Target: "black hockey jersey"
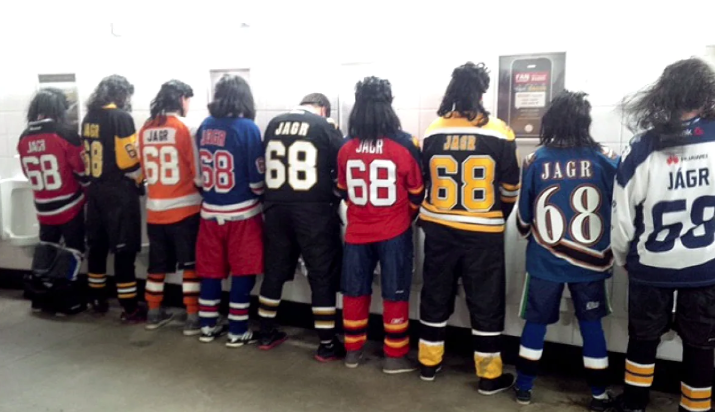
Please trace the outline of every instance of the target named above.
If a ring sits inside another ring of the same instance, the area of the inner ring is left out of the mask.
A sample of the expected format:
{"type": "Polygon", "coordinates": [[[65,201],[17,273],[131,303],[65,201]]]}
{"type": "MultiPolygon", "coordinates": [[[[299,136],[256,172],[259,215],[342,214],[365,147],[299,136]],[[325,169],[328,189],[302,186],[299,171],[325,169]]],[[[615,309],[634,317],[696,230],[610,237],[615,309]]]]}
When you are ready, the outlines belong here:
{"type": "Polygon", "coordinates": [[[477,126],[477,120],[472,121],[453,113],[434,121],[426,131],[422,146],[425,175],[426,198],[421,207],[419,218],[425,227],[436,224],[459,230],[468,233],[473,233],[486,242],[499,241],[503,238],[504,224],[517,199],[520,175],[513,132],[502,120],[491,118],[484,126],[477,126]]]}
{"type": "Polygon", "coordinates": [[[126,176],[132,180],[141,181],[141,170],[136,148],[136,133],[133,119],[129,113],[118,108],[113,103],[100,109],[90,110],[85,117],[82,123],[81,132],[86,155],[86,167],[90,182],[103,181],[118,181],[126,176]]]}
{"type": "Polygon", "coordinates": [[[332,203],[338,201],[335,191],[337,153],[344,142],[340,132],[331,121],[307,110],[299,109],[280,115],[271,120],[266,130],[264,139],[266,168],[265,179],[265,203],[332,203]]]}

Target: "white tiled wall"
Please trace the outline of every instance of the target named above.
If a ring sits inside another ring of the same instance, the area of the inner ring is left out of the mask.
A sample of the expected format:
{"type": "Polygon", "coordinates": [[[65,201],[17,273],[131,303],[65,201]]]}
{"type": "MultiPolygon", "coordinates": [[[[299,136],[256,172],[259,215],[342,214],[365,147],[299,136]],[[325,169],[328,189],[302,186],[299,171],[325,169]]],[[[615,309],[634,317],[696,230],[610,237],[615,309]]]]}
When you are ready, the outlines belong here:
{"type": "MultiPolygon", "coordinates": [[[[18,162],[13,158],[16,140],[24,126],[25,111],[36,87],[38,73],[76,73],[81,101],[86,101],[96,84],[104,76],[115,73],[124,74],[135,86],[134,117],[138,127],[148,115],[149,103],[161,83],[174,77],[191,84],[195,92],[190,117],[199,120],[205,116],[211,69],[250,68],[250,81],[257,105],[257,124],[263,129],[273,116],[296,105],[303,94],[322,91],[332,99],[335,117],[345,126],[347,119],[338,115],[338,103],[349,106],[355,82],[367,74],[386,77],[393,83],[394,105],[406,130],[420,137],[433,118],[454,67],[467,61],[485,62],[492,72],[492,86],[485,98],[485,106],[495,112],[499,55],[566,51],[566,88],[588,92],[593,106],[593,137],[619,151],[632,135],[622,124],[617,106],[623,97],[654,80],[668,63],[680,58],[705,54],[705,45],[715,45],[715,32],[693,23],[688,10],[714,8],[712,1],[684,0],[681,10],[644,8],[633,2],[593,2],[586,5],[547,0],[534,7],[533,1],[517,0],[510,2],[470,2],[457,12],[442,6],[406,11],[398,3],[379,2],[384,18],[376,18],[374,8],[344,2],[328,11],[310,11],[301,6],[277,15],[257,4],[250,9],[228,5],[223,12],[250,20],[251,29],[241,29],[239,24],[216,24],[206,31],[201,25],[176,27],[177,18],[165,23],[153,21],[151,25],[122,23],[115,27],[120,37],[110,34],[108,23],[84,23],[50,31],[54,43],[64,47],[36,46],[49,35],[41,30],[29,33],[11,18],[0,24],[0,36],[3,40],[3,62],[0,66],[0,179],[20,174],[18,162]],[[320,25],[307,28],[300,14],[325,17],[320,25]],[[519,6],[528,7],[529,13],[513,13],[519,6]],[[659,21],[669,30],[655,30],[659,21]],[[389,21],[389,30],[378,30],[389,21]],[[8,61],[24,62],[13,66],[8,61]]],[[[507,299],[507,334],[520,335],[521,324],[517,316],[524,270],[523,241],[518,240],[510,224],[507,239],[510,254],[507,299]]],[[[625,303],[625,278],[618,272],[613,283],[614,315],[605,325],[612,349],[623,350],[626,342],[625,303]]],[[[570,315],[549,330],[548,339],[579,344],[578,331],[570,315]]],[[[286,290],[286,298],[307,302],[309,297],[306,279],[299,277],[286,290]]],[[[0,267],[15,267],[20,262],[6,243],[0,243],[0,267]]],[[[189,22],[201,16],[204,11],[199,3],[182,12],[189,22]]],[[[464,326],[470,325],[462,302],[452,322],[464,326]]],[[[522,156],[534,149],[534,142],[519,142],[522,156]]],[[[143,257],[137,272],[144,272],[143,257]]],[[[414,304],[411,315],[418,315],[414,304]]],[[[377,298],[372,308],[378,310],[377,298]]]]}

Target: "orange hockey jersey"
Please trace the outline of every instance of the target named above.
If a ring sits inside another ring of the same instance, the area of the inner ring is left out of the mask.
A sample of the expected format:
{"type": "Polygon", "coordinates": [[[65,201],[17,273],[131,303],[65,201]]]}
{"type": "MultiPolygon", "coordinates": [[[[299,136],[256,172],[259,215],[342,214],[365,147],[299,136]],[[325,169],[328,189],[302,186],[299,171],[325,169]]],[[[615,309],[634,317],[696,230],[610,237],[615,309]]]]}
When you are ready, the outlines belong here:
{"type": "Polygon", "coordinates": [[[147,208],[147,222],[153,224],[168,224],[177,222],[189,216],[200,212],[202,197],[197,186],[201,186],[201,177],[198,173],[198,153],[193,136],[193,132],[179,116],[170,114],[147,122],[139,133],[138,145],[141,157],[142,168],[147,180],[148,191],[147,208]]]}

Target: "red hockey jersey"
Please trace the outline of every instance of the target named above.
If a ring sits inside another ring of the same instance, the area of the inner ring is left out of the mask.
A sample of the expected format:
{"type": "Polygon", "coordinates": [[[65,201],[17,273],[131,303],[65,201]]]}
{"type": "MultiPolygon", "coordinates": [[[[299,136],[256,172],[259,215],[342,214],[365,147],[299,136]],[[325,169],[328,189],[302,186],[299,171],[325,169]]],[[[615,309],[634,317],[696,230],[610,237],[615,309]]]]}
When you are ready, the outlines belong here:
{"type": "Polygon", "coordinates": [[[374,141],[361,141],[358,137],[345,142],[338,155],[338,187],[343,193],[348,205],[347,220],[346,242],[356,244],[372,243],[391,239],[401,234],[409,228],[424,196],[424,189],[419,150],[409,133],[400,132],[396,136],[381,138],[374,141]]]}
{"type": "Polygon", "coordinates": [[[24,174],[29,180],[34,192],[35,204],[39,222],[43,224],[55,225],[64,224],[76,216],[83,208],[85,201],[84,188],[80,185],[87,180],[85,172],[84,153],[79,137],[76,132],[69,130],[50,119],[35,122],[31,122],[21,136],[17,147],[24,174]]]}

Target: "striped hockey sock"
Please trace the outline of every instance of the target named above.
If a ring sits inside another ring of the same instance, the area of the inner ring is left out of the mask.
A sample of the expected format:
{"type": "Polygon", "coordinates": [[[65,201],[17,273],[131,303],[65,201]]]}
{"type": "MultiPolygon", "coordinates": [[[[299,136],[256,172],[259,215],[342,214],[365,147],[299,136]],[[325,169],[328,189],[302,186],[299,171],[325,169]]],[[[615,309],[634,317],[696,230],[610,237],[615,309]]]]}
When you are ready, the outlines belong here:
{"type": "Polygon", "coordinates": [[[476,372],[478,377],[486,379],[494,379],[500,377],[503,371],[503,364],[500,352],[500,346],[501,332],[481,331],[473,328],[472,333],[472,338],[474,350],[474,359],[476,372]]]}
{"type": "Polygon", "coordinates": [[[150,310],[155,309],[159,309],[163,300],[164,285],[165,279],[165,274],[148,274],[145,291],[145,299],[150,310]]]}
{"type": "Polygon", "coordinates": [[[357,297],[343,296],[343,320],[345,336],[345,346],[347,351],[357,351],[362,349],[367,339],[367,330],[369,315],[371,296],[363,296],[357,297]]]}
{"type": "Polygon", "coordinates": [[[657,349],[659,342],[658,340],[643,341],[630,338],[627,351],[624,393],[623,395],[625,406],[631,409],[643,409],[647,406],[649,395],[649,390],[652,385],[654,377],[657,349]]]}
{"type": "Polygon", "coordinates": [[[544,342],[547,329],[547,325],[543,324],[539,324],[527,321],[524,327],[522,335],[517,366],[518,375],[516,385],[519,389],[526,390],[531,390],[538,373],[538,365],[543,353],[544,342]]]}
{"type": "Polygon", "coordinates": [[[229,311],[229,333],[234,336],[239,336],[244,334],[248,329],[248,324],[250,300],[250,293],[255,284],[256,275],[250,275],[248,276],[233,276],[231,280],[231,285],[229,311]]]}
{"type": "Polygon", "coordinates": [[[183,301],[188,315],[197,314],[199,310],[199,302],[198,304],[200,289],[200,281],[194,269],[184,269],[182,282],[183,296],[183,301]]]}
{"type": "Polygon", "coordinates": [[[319,337],[321,343],[328,344],[332,342],[335,335],[335,324],[336,310],[335,306],[327,307],[329,306],[313,306],[312,309],[314,320],[314,325],[319,337]]]}
{"type": "Polygon", "coordinates": [[[418,358],[421,365],[433,367],[442,363],[444,353],[444,349],[447,321],[445,320],[433,323],[432,319],[426,321],[423,317],[420,321],[420,336],[418,358]]]}
{"type": "Polygon", "coordinates": [[[600,320],[592,321],[581,321],[580,319],[579,324],[583,340],[583,358],[586,371],[587,380],[592,391],[592,395],[596,397],[604,394],[608,383],[608,366],[609,366],[607,349],[605,337],[601,322],[600,320]]]}
{"type": "Polygon", "coordinates": [[[383,319],[385,332],[384,347],[384,352],[386,356],[396,358],[405,356],[409,351],[409,303],[404,301],[395,301],[383,300],[383,319]]]}
{"type": "Polygon", "coordinates": [[[219,306],[221,301],[222,285],[222,279],[213,279],[205,278],[201,280],[201,284],[199,302],[199,314],[201,327],[215,327],[219,316],[219,306]]]}
{"type": "Polygon", "coordinates": [[[682,374],[680,412],[707,412],[711,411],[713,365],[714,358],[712,349],[706,349],[696,348],[684,343],[683,348],[682,374]]]}

